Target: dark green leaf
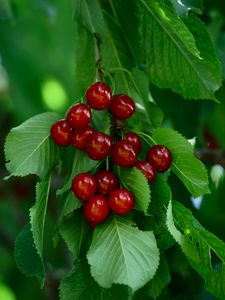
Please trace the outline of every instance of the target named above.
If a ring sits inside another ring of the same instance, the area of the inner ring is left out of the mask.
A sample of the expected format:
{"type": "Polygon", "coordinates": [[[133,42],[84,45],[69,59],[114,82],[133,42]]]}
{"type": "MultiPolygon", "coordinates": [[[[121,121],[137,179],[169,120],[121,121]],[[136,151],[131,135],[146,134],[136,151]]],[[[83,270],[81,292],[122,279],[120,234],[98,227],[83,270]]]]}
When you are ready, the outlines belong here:
{"type": "Polygon", "coordinates": [[[80,257],[80,255],[87,247],[90,228],[83,216],[82,212],[80,210],[76,210],[74,213],[67,217],[65,217],[59,226],[59,231],[61,235],[67,244],[69,249],[72,253],[73,259],[80,257]]]}
{"type": "Polygon", "coordinates": [[[225,299],[225,274],[224,270],[225,260],[225,243],[220,240],[214,235],[203,228],[193,216],[192,213],[181,204],[176,202],[174,202],[169,204],[167,215],[168,218],[167,223],[169,231],[181,247],[184,253],[194,269],[205,279],[205,288],[219,299],[225,299]],[[189,250],[187,247],[188,244],[189,250]]]}
{"type": "Polygon", "coordinates": [[[75,266],[71,274],[64,278],[60,286],[60,300],[119,300],[117,299],[124,300],[131,300],[129,289],[127,287],[120,285],[116,285],[109,289],[104,289],[98,286],[98,285],[91,276],[90,273],[89,267],[86,261],[79,261],[75,266]]]}
{"type": "Polygon", "coordinates": [[[156,130],[153,135],[152,139],[155,144],[160,144],[164,145],[169,148],[172,154],[173,159],[172,168],[173,172],[177,175],[186,187],[194,197],[198,197],[198,196],[209,192],[208,183],[208,178],[206,170],[204,166],[201,161],[196,158],[193,153],[193,149],[190,143],[181,135],[177,132],[171,129],[166,128],[162,128],[156,130]]]}
{"type": "Polygon", "coordinates": [[[113,217],[103,224],[95,229],[91,246],[87,254],[88,261],[91,267],[91,273],[100,286],[106,288],[110,288],[113,283],[128,285],[133,291],[135,291],[143,286],[155,275],[159,262],[159,251],[157,247],[156,241],[153,233],[149,231],[141,231],[131,225],[130,222],[125,219],[118,217],[113,217]]]}
{"type": "MultiPolygon", "coordinates": [[[[60,195],[72,188],[71,187],[72,181],[75,176],[80,173],[84,172],[88,172],[92,170],[99,162],[99,161],[94,160],[90,159],[84,151],[82,151],[78,150],[74,152],[74,157],[72,165],[71,171],[63,187],[58,191],[58,195],[60,195]]],[[[70,197],[72,197],[71,194],[70,197]]]]}
{"type": "Polygon", "coordinates": [[[33,276],[38,278],[42,283],[43,285],[44,277],[44,267],[41,259],[37,252],[34,242],[30,226],[31,225],[27,224],[18,236],[15,243],[15,247],[14,254],[16,263],[21,272],[28,276],[33,276]]]}
{"type": "Polygon", "coordinates": [[[44,114],[37,115],[31,118],[20,125],[12,129],[7,137],[5,145],[5,156],[7,161],[6,166],[8,170],[11,174],[11,176],[25,176],[31,174],[37,174],[40,178],[44,178],[49,172],[53,166],[58,156],[58,148],[55,144],[49,137],[50,129],[53,123],[59,119],[59,115],[52,113],[42,113],[44,114]]]}
{"type": "Polygon", "coordinates": [[[30,219],[32,234],[33,232],[34,243],[37,249],[37,251],[41,258],[42,260],[43,250],[43,245],[44,231],[46,214],[48,201],[49,192],[51,180],[51,176],[50,176],[43,181],[37,184],[36,191],[36,202],[34,206],[30,209],[30,219]]]}
{"type": "Polygon", "coordinates": [[[132,192],[135,198],[135,208],[144,212],[145,213],[147,213],[148,207],[151,200],[151,194],[147,179],[146,178],[141,171],[134,167],[130,168],[120,168],[119,170],[119,174],[120,180],[124,188],[125,188],[131,192],[132,192]]]}
{"type": "Polygon", "coordinates": [[[205,27],[197,17],[187,17],[185,23],[175,14],[174,9],[170,1],[157,0],[141,0],[140,2],[144,17],[142,21],[146,23],[143,31],[144,39],[143,43],[145,48],[147,59],[146,69],[152,82],[160,88],[170,88],[174,91],[181,94],[184,98],[199,99],[209,99],[216,100],[214,93],[219,87],[221,83],[221,68],[210,38],[205,27]]]}

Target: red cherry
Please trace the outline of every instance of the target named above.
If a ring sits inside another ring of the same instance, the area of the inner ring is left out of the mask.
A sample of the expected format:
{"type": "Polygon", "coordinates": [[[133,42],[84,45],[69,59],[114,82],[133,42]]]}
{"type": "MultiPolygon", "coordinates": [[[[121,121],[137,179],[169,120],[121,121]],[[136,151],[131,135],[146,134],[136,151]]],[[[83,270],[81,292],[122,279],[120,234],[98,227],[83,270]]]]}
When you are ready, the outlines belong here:
{"type": "Polygon", "coordinates": [[[172,157],[171,153],[169,149],[163,145],[155,145],[148,150],[147,155],[146,157],[148,162],[154,167],[156,171],[160,172],[164,172],[168,170],[172,162],[172,157]]]}
{"type": "Polygon", "coordinates": [[[122,215],[129,213],[133,208],[135,203],[135,200],[133,194],[129,191],[125,189],[119,189],[112,191],[109,197],[109,205],[112,211],[117,214],[122,215]]]}
{"type": "Polygon", "coordinates": [[[111,89],[105,84],[101,82],[96,82],[89,87],[86,92],[86,98],[87,102],[90,106],[96,110],[101,110],[106,109],[109,105],[111,100],[112,94],[111,89]]]}
{"type": "Polygon", "coordinates": [[[135,151],[137,155],[140,153],[142,147],[142,143],[140,138],[136,133],[132,132],[127,132],[125,135],[125,139],[129,141],[132,144],[135,151]]]}
{"type": "Polygon", "coordinates": [[[82,150],[86,148],[86,144],[89,137],[89,136],[95,132],[94,128],[93,128],[89,126],[83,129],[79,129],[75,131],[74,132],[72,136],[71,143],[76,149],[78,149],[82,150]]]}
{"type": "Polygon", "coordinates": [[[135,104],[134,102],[129,96],[121,94],[117,94],[119,95],[114,95],[111,100],[111,102],[109,108],[109,109],[115,118],[116,117],[117,119],[124,120],[132,116],[135,110],[135,104]]]}
{"type": "Polygon", "coordinates": [[[76,129],[82,129],[88,126],[91,120],[91,116],[92,117],[90,108],[86,105],[82,103],[80,103],[71,107],[67,114],[66,120],[70,126],[76,129]]]}
{"type": "Polygon", "coordinates": [[[137,155],[132,145],[132,143],[126,140],[120,140],[114,145],[112,150],[112,154],[111,154],[113,162],[120,166],[125,167],[131,167],[135,163],[137,159],[137,155]]]}
{"type": "Polygon", "coordinates": [[[83,212],[85,217],[92,227],[95,227],[95,225],[104,221],[107,217],[109,213],[109,205],[107,199],[102,195],[95,195],[88,201],[84,204],[83,212]]]}
{"type": "Polygon", "coordinates": [[[100,194],[108,195],[113,190],[118,188],[119,186],[118,178],[117,177],[113,172],[104,170],[101,170],[96,173],[95,177],[97,184],[97,192],[100,194]]]}
{"type": "Polygon", "coordinates": [[[155,170],[149,162],[143,160],[139,160],[133,165],[142,172],[146,177],[149,182],[153,181],[155,177],[156,173],[155,170]]]}
{"type": "Polygon", "coordinates": [[[73,180],[72,183],[72,189],[76,197],[82,201],[86,201],[92,198],[96,190],[96,181],[93,175],[86,173],[81,173],[77,175],[76,175],[73,180]]]}
{"type": "Polygon", "coordinates": [[[101,132],[94,132],[88,139],[86,145],[86,151],[89,157],[94,160],[101,160],[103,159],[111,153],[111,149],[113,144],[112,138],[106,134],[101,132]]]}
{"type": "Polygon", "coordinates": [[[50,135],[54,142],[61,146],[67,146],[70,144],[72,135],[72,129],[64,119],[62,119],[53,124],[50,131],[50,135]]]}

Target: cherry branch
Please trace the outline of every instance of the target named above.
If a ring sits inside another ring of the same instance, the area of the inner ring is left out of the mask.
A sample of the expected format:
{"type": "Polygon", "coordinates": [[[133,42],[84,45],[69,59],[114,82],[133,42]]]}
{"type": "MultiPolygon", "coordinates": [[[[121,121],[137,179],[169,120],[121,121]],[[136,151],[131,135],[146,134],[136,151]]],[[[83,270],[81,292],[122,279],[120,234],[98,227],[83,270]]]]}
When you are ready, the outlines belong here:
{"type": "Polygon", "coordinates": [[[195,155],[201,160],[206,163],[213,165],[218,164],[225,168],[225,150],[219,149],[210,149],[204,148],[206,149],[196,149],[195,151],[195,155]]]}

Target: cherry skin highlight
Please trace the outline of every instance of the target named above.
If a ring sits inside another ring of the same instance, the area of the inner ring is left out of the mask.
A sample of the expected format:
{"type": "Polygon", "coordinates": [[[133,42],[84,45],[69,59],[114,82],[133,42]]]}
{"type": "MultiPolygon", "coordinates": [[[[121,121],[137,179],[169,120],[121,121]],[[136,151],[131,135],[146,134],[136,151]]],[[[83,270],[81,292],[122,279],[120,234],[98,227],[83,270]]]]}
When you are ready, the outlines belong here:
{"type": "Polygon", "coordinates": [[[83,150],[86,148],[86,144],[89,137],[89,136],[95,132],[94,128],[93,128],[90,126],[87,127],[83,129],[79,129],[75,131],[74,132],[71,139],[71,143],[76,149],[83,150]]]}
{"type": "Polygon", "coordinates": [[[109,205],[112,211],[117,214],[122,215],[129,213],[133,208],[135,204],[135,200],[133,194],[129,191],[125,189],[117,189],[113,191],[112,191],[109,197],[109,205]]]}
{"type": "Polygon", "coordinates": [[[96,82],[87,89],[86,94],[86,98],[87,102],[93,109],[97,110],[101,110],[106,109],[109,105],[111,100],[112,94],[110,87],[105,84],[101,82],[96,82]]]}
{"type": "Polygon", "coordinates": [[[92,116],[90,108],[86,105],[82,103],[80,103],[71,107],[67,114],[66,119],[69,125],[75,129],[82,129],[88,126],[91,120],[92,116]]]}
{"type": "Polygon", "coordinates": [[[51,128],[50,133],[51,138],[53,139],[55,143],[59,145],[64,147],[69,145],[71,141],[72,133],[72,129],[70,125],[68,124],[66,120],[62,119],[54,123],[51,128]]]}
{"type": "Polygon", "coordinates": [[[123,120],[130,118],[133,114],[135,110],[135,104],[134,102],[129,96],[121,94],[117,94],[119,95],[114,95],[111,100],[111,102],[109,108],[109,109],[114,117],[118,119],[123,120]]]}
{"type": "Polygon", "coordinates": [[[73,180],[72,183],[72,190],[75,196],[82,201],[86,201],[92,198],[96,190],[96,181],[93,175],[92,175],[88,173],[81,173],[77,175],[76,175],[73,180]]]}
{"type": "Polygon", "coordinates": [[[89,222],[92,227],[95,227],[95,225],[102,222],[106,219],[109,214],[109,205],[107,199],[102,195],[95,195],[88,201],[84,204],[83,210],[84,216],[88,222],[89,222]]]}
{"type": "Polygon", "coordinates": [[[104,170],[101,170],[96,173],[95,177],[97,184],[97,193],[105,195],[109,195],[111,191],[118,188],[119,186],[119,182],[117,177],[113,172],[104,170]]]}
{"type": "Polygon", "coordinates": [[[149,182],[153,181],[155,177],[156,173],[155,169],[153,167],[149,162],[143,160],[139,160],[133,165],[142,172],[145,176],[149,182]]]}
{"type": "Polygon", "coordinates": [[[137,155],[133,147],[132,143],[126,140],[121,140],[114,144],[111,155],[113,162],[118,165],[124,167],[131,167],[135,163],[137,159],[137,155]]]}
{"type": "Polygon", "coordinates": [[[132,144],[135,151],[138,156],[140,152],[142,147],[142,143],[140,138],[136,133],[132,132],[127,132],[125,135],[125,139],[130,142],[132,143],[130,144],[132,144]]]}
{"type": "Polygon", "coordinates": [[[146,157],[148,162],[155,168],[155,170],[162,173],[168,170],[172,163],[172,155],[169,149],[163,145],[155,145],[148,150],[147,155],[146,157]]]}
{"type": "Polygon", "coordinates": [[[112,138],[106,134],[101,132],[94,132],[88,139],[86,145],[86,151],[89,157],[90,158],[94,160],[101,160],[105,158],[106,156],[110,155],[113,143],[112,138]]]}

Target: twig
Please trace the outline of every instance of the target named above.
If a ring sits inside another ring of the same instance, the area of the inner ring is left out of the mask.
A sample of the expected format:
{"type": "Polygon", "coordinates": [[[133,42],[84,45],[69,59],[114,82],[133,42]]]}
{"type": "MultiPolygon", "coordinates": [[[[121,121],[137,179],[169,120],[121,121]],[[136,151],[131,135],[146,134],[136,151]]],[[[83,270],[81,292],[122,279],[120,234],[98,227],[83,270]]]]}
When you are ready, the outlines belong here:
{"type": "Polygon", "coordinates": [[[218,164],[225,168],[225,150],[219,149],[209,149],[205,148],[207,149],[196,149],[195,151],[195,155],[201,160],[206,163],[213,165],[218,164]]]}

